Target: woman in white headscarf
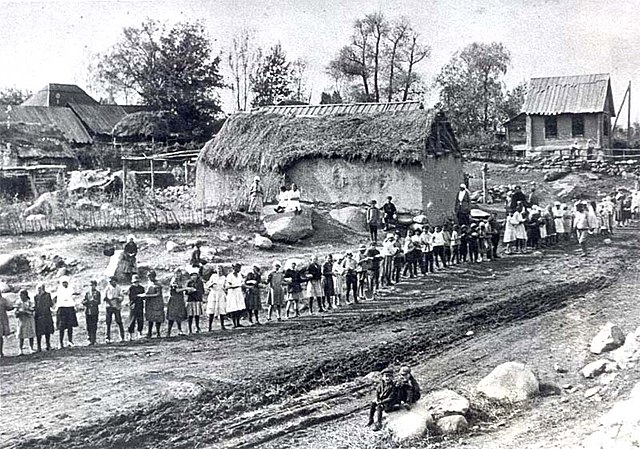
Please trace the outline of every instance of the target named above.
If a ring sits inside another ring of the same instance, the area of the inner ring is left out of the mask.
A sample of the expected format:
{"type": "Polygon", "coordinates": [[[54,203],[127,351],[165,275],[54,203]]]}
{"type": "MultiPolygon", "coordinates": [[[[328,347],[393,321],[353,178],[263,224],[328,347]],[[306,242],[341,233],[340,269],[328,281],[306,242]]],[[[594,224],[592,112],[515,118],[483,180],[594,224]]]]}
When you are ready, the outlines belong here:
{"type": "Polygon", "coordinates": [[[78,326],[75,307],[75,300],[73,296],[76,295],[70,285],[70,278],[67,276],[63,276],[60,281],[55,297],[56,312],[57,320],[57,327],[59,331],[60,348],[63,349],[64,332],[66,329],[67,333],[69,346],[74,346],[73,341],[73,328],[78,326]]]}

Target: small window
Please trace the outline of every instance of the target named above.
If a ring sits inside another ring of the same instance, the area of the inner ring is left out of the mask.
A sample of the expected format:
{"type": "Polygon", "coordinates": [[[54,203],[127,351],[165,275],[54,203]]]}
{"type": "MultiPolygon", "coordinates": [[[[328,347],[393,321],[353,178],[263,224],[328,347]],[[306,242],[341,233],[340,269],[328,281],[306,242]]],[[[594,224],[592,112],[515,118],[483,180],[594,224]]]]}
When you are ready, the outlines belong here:
{"type": "Polygon", "coordinates": [[[553,116],[549,116],[545,117],[545,138],[557,138],[558,134],[557,129],[557,117],[553,116]]]}
{"type": "Polygon", "coordinates": [[[572,116],[572,136],[575,137],[583,137],[584,135],[584,116],[580,115],[576,115],[572,116]]]}

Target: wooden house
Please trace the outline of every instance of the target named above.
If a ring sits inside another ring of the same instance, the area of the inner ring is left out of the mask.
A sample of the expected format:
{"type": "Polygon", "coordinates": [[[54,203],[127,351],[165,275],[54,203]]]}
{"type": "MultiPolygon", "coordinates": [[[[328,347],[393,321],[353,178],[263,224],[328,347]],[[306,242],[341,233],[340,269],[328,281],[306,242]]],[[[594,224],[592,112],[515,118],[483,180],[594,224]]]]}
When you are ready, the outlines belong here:
{"type": "Polygon", "coordinates": [[[508,142],[516,149],[525,149],[527,155],[569,154],[573,152],[590,156],[594,150],[611,148],[611,119],[615,114],[609,74],[593,74],[587,75],[540,78],[531,79],[525,101],[520,114],[505,123],[508,142]]]}

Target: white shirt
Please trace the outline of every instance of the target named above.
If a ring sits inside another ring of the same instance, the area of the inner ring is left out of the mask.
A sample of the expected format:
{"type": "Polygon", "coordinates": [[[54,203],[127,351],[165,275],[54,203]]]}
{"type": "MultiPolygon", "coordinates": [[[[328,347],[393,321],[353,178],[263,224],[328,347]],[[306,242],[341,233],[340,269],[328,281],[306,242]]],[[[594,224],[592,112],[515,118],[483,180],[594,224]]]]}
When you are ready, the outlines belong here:
{"type": "Polygon", "coordinates": [[[61,284],[58,288],[57,293],[56,305],[58,308],[63,307],[75,307],[75,301],[73,298],[73,290],[69,287],[64,288],[61,284]]]}
{"type": "Polygon", "coordinates": [[[433,233],[433,246],[444,246],[445,242],[444,239],[444,235],[443,231],[439,231],[438,233],[437,231],[433,233]]]}
{"type": "Polygon", "coordinates": [[[467,191],[466,189],[464,190],[459,191],[458,196],[458,200],[461,204],[463,202],[465,195],[467,191]]]}

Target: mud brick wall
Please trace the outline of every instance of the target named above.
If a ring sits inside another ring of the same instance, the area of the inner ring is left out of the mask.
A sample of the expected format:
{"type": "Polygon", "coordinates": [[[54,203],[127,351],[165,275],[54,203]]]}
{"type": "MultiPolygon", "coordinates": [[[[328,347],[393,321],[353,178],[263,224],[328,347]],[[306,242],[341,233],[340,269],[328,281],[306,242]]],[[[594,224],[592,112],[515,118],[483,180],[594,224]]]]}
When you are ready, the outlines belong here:
{"type": "MultiPolygon", "coordinates": [[[[375,199],[380,206],[390,194],[394,198],[394,202],[401,211],[419,212],[424,211],[433,222],[452,215],[456,194],[463,179],[462,159],[447,155],[427,158],[424,169],[419,165],[403,166],[382,162],[347,161],[340,159],[313,158],[300,161],[287,171],[286,175],[274,174],[261,175],[266,194],[265,202],[275,202],[281,183],[296,183],[302,191],[302,200],[310,202],[363,204],[375,199]]],[[[199,204],[205,207],[241,204],[247,201],[250,186],[256,173],[249,170],[212,169],[199,162],[196,177],[196,192],[199,204]]]]}

